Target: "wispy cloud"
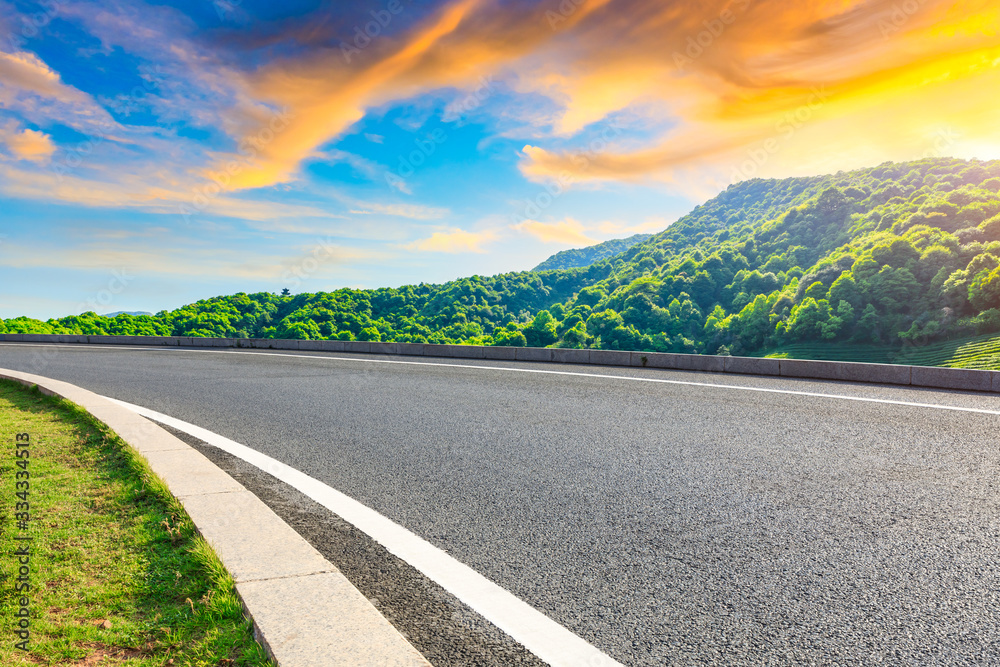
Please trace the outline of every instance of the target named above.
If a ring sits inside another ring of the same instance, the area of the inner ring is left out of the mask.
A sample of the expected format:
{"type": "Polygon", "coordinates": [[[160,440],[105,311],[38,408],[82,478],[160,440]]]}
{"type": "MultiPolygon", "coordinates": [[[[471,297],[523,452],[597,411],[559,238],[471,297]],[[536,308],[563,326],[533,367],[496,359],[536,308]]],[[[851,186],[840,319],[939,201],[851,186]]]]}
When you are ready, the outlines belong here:
{"type": "MultiPolygon", "coordinates": [[[[49,246],[27,246],[15,243],[7,243],[1,249],[5,265],[17,268],[44,268],[73,269],[85,271],[105,271],[115,269],[133,270],[145,276],[154,275],[196,277],[212,277],[222,275],[236,278],[277,280],[288,273],[312,248],[306,247],[295,253],[291,248],[287,254],[250,252],[244,250],[196,247],[189,245],[160,243],[155,245],[106,241],[99,244],[90,244],[68,248],[49,246]]],[[[317,276],[334,275],[339,266],[384,257],[384,253],[361,249],[326,244],[323,249],[325,262],[317,276]]]]}
{"type": "Polygon", "coordinates": [[[513,228],[519,231],[527,233],[535,237],[544,243],[555,243],[566,245],[589,246],[598,242],[588,235],[582,223],[571,218],[554,222],[544,222],[529,220],[516,224],[513,228]]]}
{"type": "Polygon", "coordinates": [[[93,106],[90,96],[77,89],[62,82],[60,76],[33,53],[21,51],[12,53],[0,52],[0,83],[9,95],[24,93],[34,94],[47,99],[70,105],[93,106]]]}
{"type": "MultiPolygon", "coordinates": [[[[183,189],[183,184],[174,181],[170,187],[150,185],[148,173],[130,175],[118,174],[118,180],[107,181],[37,170],[21,169],[0,163],[0,192],[10,197],[48,200],[93,207],[120,209],[132,209],[181,217],[182,206],[190,204],[194,181],[187,182],[192,189],[183,189]]],[[[292,218],[335,218],[342,217],[317,207],[277,201],[259,201],[220,195],[208,201],[205,210],[208,214],[254,222],[264,222],[292,218]]]]}
{"type": "MultiPolygon", "coordinates": [[[[294,180],[302,163],[312,158],[320,146],[345,132],[370,109],[393,101],[409,99],[432,90],[450,87],[469,90],[481,84],[482,77],[530,53],[553,38],[553,31],[544,19],[544,9],[507,8],[499,2],[484,0],[460,0],[446,4],[426,21],[403,34],[383,37],[368,47],[366,63],[346,63],[340,51],[308,52],[301,57],[280,59],[246,75],[244,81],[249,96],[278,108],[290,109],[296,119],[289,128],[262,147],[257,164],[234,181],[233,188],[251,188],[294,180]]],[[[604,4],[607,0],[594,0],[581,6],[566,20],[573,26],[604,4]]]]}
{"type": "Polygon", "coordinates": [[[449,213],[449,209],[413,204],[382,203],[367,201],[352,201],[351,204],[357,208],[351,208],[350,213],[358,215],[365,215],[380,214],[389,216],[407,218],[417,220],[432,220],[446,217],[449,213]]]}
{"type": "Polygon", "coordinates": [[[671,181],[688,169],[719,168],[728,176],[748,157],[747,151],[767,146],[767,165],[755,166],[755,173],[815,168],[820,160],[855,167],[859,152],[875,160],[910,158],[926,131],[946,123],[968,136],[996,137],[1000,114],[983,104],[983,97],[962,83],[975,81],[984,92],[1000,84],[998,6],[991,2],[930,0],[906,4],[884,0],[825,1],[793,3],[745,0],[710,0],[695,7],[679,2],[616,2],[606,10],[627,11],[635,20],[615,22],[594,17],[576,32],[585,46],[570,60],[555,58],[520,83],[522,90],[536,90],[562,101],[564,112],[554,125],[557,133],[572,134],[618,110],[640,103],[677,126],[649,145],[639,147],[628,137],[596,153],[528,144],[523,150],[522,173],[535,180],[555,179],[561,174],[574,180],[671,181]],[[806,164],[801,163],[805,145],[813,150],[806,164]]]}
{"type": "Polygon", "coordinates": [[[417,241],[406,246],[406,248],[413,251],[456,254],[459,253],[482,253],[486,252],[485,246],[499,238],[499,233],[495,230],[469,231],[453,228],[440,231],[436,231],[429,237],[417,241]]]}

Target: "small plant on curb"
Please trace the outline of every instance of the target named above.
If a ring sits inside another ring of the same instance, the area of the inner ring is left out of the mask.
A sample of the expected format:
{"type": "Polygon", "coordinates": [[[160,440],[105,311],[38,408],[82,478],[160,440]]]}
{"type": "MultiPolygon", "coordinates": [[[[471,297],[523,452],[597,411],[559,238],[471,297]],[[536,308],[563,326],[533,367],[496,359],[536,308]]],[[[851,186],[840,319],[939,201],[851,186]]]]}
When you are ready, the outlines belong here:
{"type": "Polygon", "coordinates": [[[26,651],[15,648],[14,615],[20,607],[11,586],[17,574],[15,535],[25,535],[15,524],[14,459],[6,446],[0,462],[0,645],[0,665],[103,664],[125,662],[138,667],[172,665],[189,667],[272,665],[262,647],[254,640],[250,622],[245,618],[234,582],[208,544],[197,533],[181,505],[129,446],[79,406],[0,380],[0,442],[13,444],[16,433],[30,434],[31,507],[27,533],[31,538],[30,640],[26,651]]]}

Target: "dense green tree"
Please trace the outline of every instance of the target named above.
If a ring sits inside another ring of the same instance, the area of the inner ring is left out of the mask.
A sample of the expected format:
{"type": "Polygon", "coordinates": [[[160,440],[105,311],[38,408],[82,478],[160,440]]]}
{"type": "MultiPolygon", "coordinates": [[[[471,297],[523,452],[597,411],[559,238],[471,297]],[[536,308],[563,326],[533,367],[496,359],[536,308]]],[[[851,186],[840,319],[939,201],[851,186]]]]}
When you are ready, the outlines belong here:
{"type": "Polygon", "coordinates": [[[542,310],[537,314],[529,325],[525,327],[522,331],[527,341],[527,345],[531,347],[546,347],[554,343],[558,340],[557,327],[557,321],[548,310],[542,310]]]}
{"type": "Polygon", "coordinates": [[[118,315],[112,319],[89,313],[45,321],[18,317],[0,322],[0,333],[44,333],[311,338],[509,345],[597,346],[610,349],[756,354],[796,341],[873,343],[892,347],[1000,330],[1000,163],[931,158],[904,164],[891,164],[828,176],[774,180],[752,179],[730,187],[656,235],[579,268],[468,277],[444,284],[298,294],[246,293],[208,299],[153,316],[118,315]]]}

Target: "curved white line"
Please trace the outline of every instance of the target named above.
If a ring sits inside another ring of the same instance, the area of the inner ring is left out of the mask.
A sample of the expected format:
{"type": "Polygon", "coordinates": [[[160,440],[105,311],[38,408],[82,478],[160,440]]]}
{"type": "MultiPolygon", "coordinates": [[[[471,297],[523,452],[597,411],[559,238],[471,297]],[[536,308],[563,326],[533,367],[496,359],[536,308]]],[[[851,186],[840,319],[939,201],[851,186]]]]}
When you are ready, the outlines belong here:
{"type": "Polygon", "coordinates": [[[245,461],[295,488],[353,525],[381,544],[390,552],[418,570],[505,632],[539,658],[551,665],[561,667],[624,667],[616,661],[514,595],[418,536],[384,516],[329,486],[271,457],[203,428],[145,408],[110,398],[108,399],[141,415],[186,433],[245,461]]]}

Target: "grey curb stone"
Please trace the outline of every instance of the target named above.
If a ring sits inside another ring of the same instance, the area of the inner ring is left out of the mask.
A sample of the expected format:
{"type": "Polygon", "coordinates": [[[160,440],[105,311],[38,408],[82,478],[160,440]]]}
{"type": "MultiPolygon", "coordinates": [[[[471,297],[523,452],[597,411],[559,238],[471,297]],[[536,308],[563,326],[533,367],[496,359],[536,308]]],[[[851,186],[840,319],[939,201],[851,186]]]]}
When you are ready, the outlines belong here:
{"type": "Polygon", "coordinates": [[[631,366],[666,369],[717,372],[725,372],[725,357],[719,357],[715,356],[665,353],[632,352],[631,366]],[[646,357],[646,364],[642,363],[642,357],[646,357]]]}
{"type": "Polygon", "coordinates": [[[426,660],[335,567],[261,501],[198,452],[157,425],[108,400],[75,385],[27,373],[0,369],[0,377],[39,387],[44,394],[60,396],[83,407],[134,446],[154,471],[179,499],[198,530],[211,545],[237,583],[237,591],[253,624],[255,637],[280,667],[316,667],[328,665],[368,667],[387,665],[431,667],[426,660]]]}
{"type": "Polygon", "coordinates": [[[396,343],[382,342],[369,342],[369,352],[373,354],[379,354],[394,355],[398,354],[398,346],[396,343]]]}
{"type": "Polygon", "coordinates": [[[225,493],[199,494],[184,498],[184,507],[204,538],[211,543],[237,583],[307,575],[335,571],[335,567],[330,563],[311,545],[298,537],[295,531],[268,508],[255,495],[238,485],[238,489],[225,493]],[[273,558],[276,552],[283,554],[280,559],[273,558]]]}
{"type": "Polygon", "coordinates": [[[192,448],[175,450],[145,451],[143,455],[157,474],[167,485],[171,493],[179,499],[183,500],[187,497],[208,493],[215,494],[241,490],[242,486],[210,461],[203,455],[192,448]]]}
{"type": "Polygon", "coordinates": [[[779,359],[738,357],[724,357],[725,361],[725,372],[729,373],[746,374],[765,375],[776,376],[780,374],[779,359]]]}
{"type": "Polygon", "coordinates": [[[626,351],[606,350],[597,350],[595,349],[590,351],[590,364],[613,366],[629,366],[631,363],[631,352],[626,351]]]}
{"type": "MultiPolygon", "coordinates": [[[[112,344],[116,343],[118,337],[113,336],[97,335],[92,335],[87,337],[89,344],[112,344]]],[[[33,340],[27,340],[24,342],[40,342],[33,340]]]]}
{"type": "Polygon", "coordinates": [[[338,571],[284,579],[237,583],[237,591],[247,607],[251,608],[260,626],[270,628],[266,634],[255,633],[258,640],[272,653],[280,653],[283,657],[282,667],[289,663],[301,667],[354,667],[360,665],[396,667],[429,667],[429,663],[387,624],[373,623],[369,617],[352,613],[355,607],[369,603],[338,571]],[[315,644],[309,640],[316,635],[336,638],[336,642],[326,646],[324,651],[317,652],[315,644]],[[338,605],[330,605],[329,600],[343,601],[338,605]]]}
{"type": "Polygon", "coordinates": [[[561,349],[557,348],[552,350],[552,362],[567,363],[590,364],[590,350],[586,349],[561,349]]]}
{"type": "Polygon", "coordinates": [[[423,349],[424,356],[434,356],[454,358],[466,358],[481,359],[485,357],[484,348],[480,346],[447,345],[433,344],[424,344],[423,349]]]}
{"type": "Polygon", "coordinates": [[[886,364],[871,364],[852,362],[806,361],[808,360],[779,359],[780,376],[789,377],[823,379],[903,385],[911,385],[911,367],[886,364]]]}
{"type": "Polygon", "coordinates": [[[990,371],[933,367],[913,366],[911,376],[911,384],[915,386],[924,386],[957,389],[967,389],[983,391],[993,391],[993,379],[990,371]]]}
{"type": "Polygon", "coordinates": [[[516,348],[515,355],[515,360],[542,362],[548,362],[552,361],[552,356],[553,350],[548,348],[529,348],[516,348]]]}
{"type": "Polygon", "coordinates": [[[229,338],[206,338],[201,340],[197,344],[198,347],[234,347],[235,343],[235,339],[229,338]]]}
{"type": "MultiPolygon", "coordinates": [[[[163,346],[167,344],[165,337],[153,336],[134,336],[136,344],[146,346],[163,346]]],[[[225,339],[231,341],[233,339],[225,339]]]]}
{"type": "Polygon", "coordinates": [[[568,363],[613,366],[643,366],[642,359],[646,358],[646,367],[653,368],[863,382],[1000,393],[1000,372],[963,369],[787,359],[777,359],[602,350],[584,350],[397,343],[371,343],[363,341],[307,341],[268,339],[228,339],[139,336],[72,336],[33,334],[0,334],[0,341],[13,342],[119,344],[302,350],[330,352],[369,353],[456,358],[568,363]]]}
{"type": "Polygon", "coordinates": [[[726,357],[722,357],[711,355],[695,355],[679,354],[673,356],[676,369],[713,372],[725,372],[725,361],[726,357]]]}
{"type": "MultiPolygon", "coordinates": [[[[282,349],[277,347],[275,339],[241,339],[242,347],[254,349],[282,349]]],[[[181,346],[188,346],[193,344],[192,339],[181,338],[181,346]]],[[[296,348],[283,348],[286,349],[297,349],[297,345],[297,341],[293,341],[296,343],[296,348]]],[[[201,345],[199,341],[199,346],[201,345]]]]}
{"type": "Polygon", "coordinates": [[[484,359],[501,360],[508,360],[512,361],[516,359],[516,350],[519,348],[504,346],[489,346],[484,348],[484,359]]]}

